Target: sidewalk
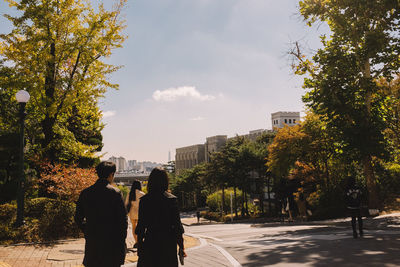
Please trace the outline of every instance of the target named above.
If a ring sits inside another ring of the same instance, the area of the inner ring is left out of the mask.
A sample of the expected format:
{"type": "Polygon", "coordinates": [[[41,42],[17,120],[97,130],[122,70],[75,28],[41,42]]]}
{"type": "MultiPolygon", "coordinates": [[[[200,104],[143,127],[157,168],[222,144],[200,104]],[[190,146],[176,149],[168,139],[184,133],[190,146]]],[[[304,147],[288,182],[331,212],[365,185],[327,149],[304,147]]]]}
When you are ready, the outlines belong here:
{"type": "MultiPolygon", "coordinates": [[[[199,237],[200,243],[198,246],[186,249],[187,256],[184,262],[184,267],[211,267],[215,266],[222,267],[241,267],[241,265],[231,256],[222,248],[217,245],[212,244],[208,243],[205,239],[199,237]]],[[[136,262],[131,264],[125,264],[124,267],[137,267],[136,262]]],[[[196,221],[197,224],[197,218],[196,221]]]]}
{"type": "MultiPolygon", "coordinates": [[[[0,267],[50,267],[74,267],[83,266],[82,264],[84,253],[84,248],[85,240],[83,239],[75,239],[65,240],[44,244],[19,244],[7,246],[0,246],[0,267]]],[[[185,246],[189,248],[198,246],[200,243],[196,238],[185,236],[185,246]]],[[[135,251],[129,250],[126,256],[125,264],[133,263],[137,261],[137,256],[135,251]]],[[[129,224],[127,239],[126,241],[128,248],[132,248],[134,243],[132,234],[131,225],[129,224]]]]}
{"type": "Polygon", "coordinates": [[[200,218],[200,222],[198,224],[197,219],[197,217],[193,216],[194,217],[190,217],[182,218],[181,220],[182,224],[186,226],[200,225],[215,224],[219,222],[217,222],[208,220],[204,218],[200,218]]]}

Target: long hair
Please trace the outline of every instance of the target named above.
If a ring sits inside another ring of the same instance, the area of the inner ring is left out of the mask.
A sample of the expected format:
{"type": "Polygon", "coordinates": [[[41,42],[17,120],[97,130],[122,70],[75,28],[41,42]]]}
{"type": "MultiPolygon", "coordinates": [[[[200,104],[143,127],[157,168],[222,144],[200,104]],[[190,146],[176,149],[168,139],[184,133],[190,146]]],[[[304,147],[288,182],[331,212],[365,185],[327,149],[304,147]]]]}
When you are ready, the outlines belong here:
{"type": "Polygon", "coordinates": [[[160,168],[154,168],[150,174],[148,181],[147,189],[149,194],[156,193],[163,193],[163,192],[168,190],[168,186],[169,182],[168,175],[165,170],[164,170],[160,168]]]}
{"type": "Polygon", "coordinates": [[[131,208],[132,204],[131,203],[132,201],[136,201],[136,189],[139,190],[141,190],[141,183],[138,181],[134,181],[131,186],[130,192],[129,195],[129,199],[127,207],[127,212],[129,212],[131,208]]]}

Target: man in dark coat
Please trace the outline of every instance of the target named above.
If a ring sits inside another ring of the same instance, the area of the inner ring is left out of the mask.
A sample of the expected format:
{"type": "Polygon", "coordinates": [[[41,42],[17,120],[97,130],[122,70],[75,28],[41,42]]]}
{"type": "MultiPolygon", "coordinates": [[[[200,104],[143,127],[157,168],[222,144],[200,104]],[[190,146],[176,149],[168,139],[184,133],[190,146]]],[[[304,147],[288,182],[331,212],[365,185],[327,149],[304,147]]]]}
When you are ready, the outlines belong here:
{"type": "Polygon", "coordinates": [[[127,218],[126,211],[120,190],[110,185],[113,181],[116,168],[115,164],[111,162],[102,162],[95,168],[99,178],[95,184],[83,190],[80,195],[76,206],[75,221],[84,234],[86,242],[85,245],[85,253],[83,265],[89,267],[114,267],[124,265],[126,250],[126,245],[125,241],[127,233],[127,218]]]}

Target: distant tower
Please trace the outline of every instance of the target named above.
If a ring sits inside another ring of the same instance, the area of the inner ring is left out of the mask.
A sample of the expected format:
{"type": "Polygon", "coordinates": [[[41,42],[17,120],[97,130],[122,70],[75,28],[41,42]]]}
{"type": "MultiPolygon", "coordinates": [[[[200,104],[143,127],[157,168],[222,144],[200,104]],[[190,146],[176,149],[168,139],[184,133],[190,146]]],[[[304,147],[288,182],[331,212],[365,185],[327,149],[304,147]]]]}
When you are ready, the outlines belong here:
{"type": "Polygon", "coordinates": [[[171,160],[171,151],[168,151],[168,162],[172,161],[171,160]]]}

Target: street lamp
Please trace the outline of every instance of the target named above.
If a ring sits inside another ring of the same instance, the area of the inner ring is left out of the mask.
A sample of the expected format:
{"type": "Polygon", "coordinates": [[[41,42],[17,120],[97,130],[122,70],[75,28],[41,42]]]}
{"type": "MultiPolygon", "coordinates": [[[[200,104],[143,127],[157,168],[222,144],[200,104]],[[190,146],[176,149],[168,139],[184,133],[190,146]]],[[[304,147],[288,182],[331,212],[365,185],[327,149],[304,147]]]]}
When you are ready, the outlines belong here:
{"type": "Polygon", "coordinates": [[[15,224],[18,227],[24,224],[24,181],[25,183],[24,167],[24,122],[26,114],[25,113],[25,107],[30,98],[30,96],[28,92],[24,90],[21,90],[16,93],[16,98],[19,104],[20,126],[20,142],[19,173],[19,178],[17,192],[17,216],[15,224]]]}

